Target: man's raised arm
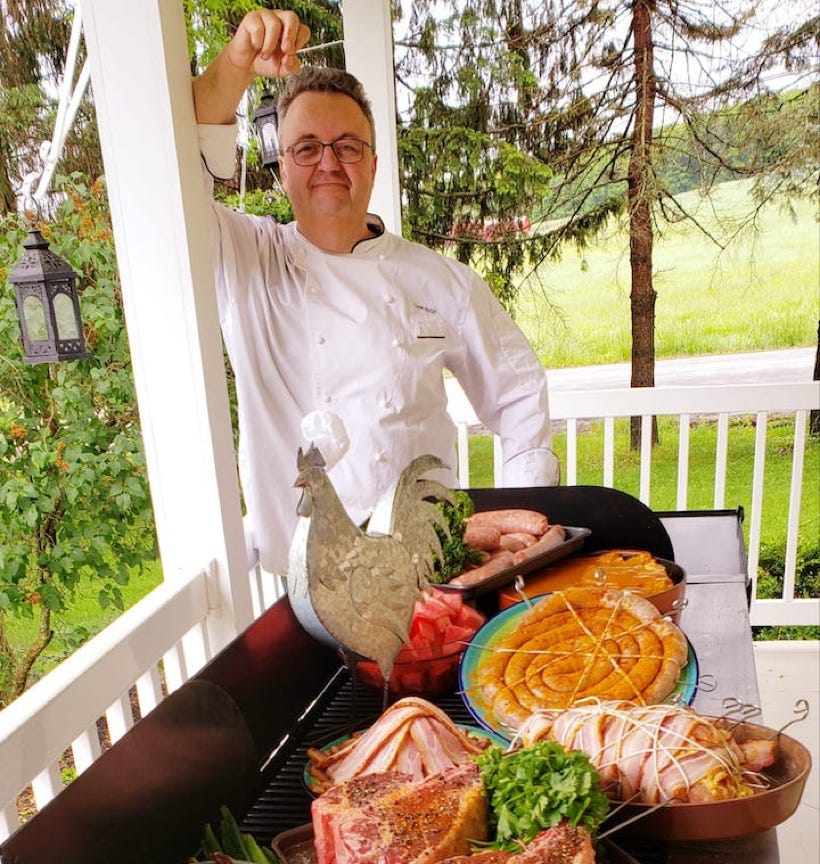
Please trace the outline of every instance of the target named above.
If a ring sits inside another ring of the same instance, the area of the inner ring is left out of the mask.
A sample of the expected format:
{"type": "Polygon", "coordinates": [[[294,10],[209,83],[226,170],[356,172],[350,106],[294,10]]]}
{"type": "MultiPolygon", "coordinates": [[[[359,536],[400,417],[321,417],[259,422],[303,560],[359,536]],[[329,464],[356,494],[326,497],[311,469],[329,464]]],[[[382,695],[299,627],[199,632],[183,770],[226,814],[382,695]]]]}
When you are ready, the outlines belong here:
{"type": "Polygon", "coordinates": [[[202,74],[193,80],[193,91],[197,122],[205,124],[230,124],[234,122],[236,109],[243,94],[255,77],[287,77],[302,65],[295,52],[307,43],[310,37],[309,28],[300,22],[296,14],[290,11],[259,9],[244,16],[231,40],[202,74]]]}

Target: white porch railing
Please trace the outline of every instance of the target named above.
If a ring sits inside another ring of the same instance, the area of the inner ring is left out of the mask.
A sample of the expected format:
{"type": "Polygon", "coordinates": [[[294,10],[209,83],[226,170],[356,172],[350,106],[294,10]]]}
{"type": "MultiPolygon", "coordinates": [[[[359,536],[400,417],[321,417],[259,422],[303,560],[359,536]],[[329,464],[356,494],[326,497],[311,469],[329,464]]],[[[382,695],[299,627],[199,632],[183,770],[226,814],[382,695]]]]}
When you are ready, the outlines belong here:
{"type": "MultiPolygon", "coordinates": [[[[794,598],[796,560],[809,411],[820,408],[820,384],[812,382],[768,385],[676,387],[587,391],[558,391],[550,394],[551,419],[566,422],[567,444],[563,468],[566,486],[578,484],[578,443],[581,422],[603,421],[603,475],[593,483],[615,487],[615,419],[641,416],[639,499],[648,506],[652,506],[652,417],[670,416],[678,419],[678,450],[676,510],[688,510],[689,433],[695,418],[713,417],[717,427],[713,480],[713,509],[724,509],[727,479],[738,468],[729,461],[730,417],[742,415],[755,417],[755,436],[751,499],[744,507],[749,520],[748,565],[755,593],[760,549],[766,462],[767,425],[771,417],[790,416],[794,432],[791,460],[791,479],[786,534],[783,599],[753,600],[750,614],[753,625],[795,624],[820,624],[820,601],[794,598]]],[[[459,427],[459,483],[469,487],[469,427],[478,420],[454,382],[448,382],[451,412],[459,427]]],[[[503,485],[498,442],[495,440],[494,485],[503,485]]]]}
{"type": "MultiPolygon", "coordinates": [[[[187,578],[164,583],[75,653],[0,714],[0,842],[19,826],[18,796],[31,787],[34,810],[40,809],[63,788],[67,753],[77,774],[98,758],[104,746],[119,739],[142,716],[199,670],[223,646],[211,644],[206,625],[210,615],[220,613],[211,599],[218,596],[211,573],[202,570],[187,578]]],[[[718,426],[714,479],[714,509],[723,509],[727,475],[737,468],[729,461],[729,416],[739,414],[754,415],[756,426],[749,533],[749,570],[755,577],[759,551],[767,424],[772,415],[792,417],[794,427],[783,600],[752,601],[751,617],[754,624],[819,623],[820,601],[794,599],[795,564],[809,410],[820,408],[820,392],[815,382],[773,386],[667,388],[554,393],[551,398],[552,420],[567,424],[567,455],[564,467],[566,485],[575,485],[578,476],[577,447],[581,422],[598,419],[604,422],[602,485],[614,485],[614,419],[641,415],[643,432],[640,462],[640,498],[651,507],[651,416],[677,416],[679,428],[677,509],[687,509],[689,428],[695,416],[714,415],[718,426]]],[[[469,425],[475,421],[469,410],[457,409],[454,397],[450,408],[459,426],[459,473],[461,485],[469,486],[469,425]]],[[[251,593],[256,616],[280,595],[279,581],[256,570],[251,570],[251,593]]],[[[496,459],[496,482],[502,482],[496,459]]]]}

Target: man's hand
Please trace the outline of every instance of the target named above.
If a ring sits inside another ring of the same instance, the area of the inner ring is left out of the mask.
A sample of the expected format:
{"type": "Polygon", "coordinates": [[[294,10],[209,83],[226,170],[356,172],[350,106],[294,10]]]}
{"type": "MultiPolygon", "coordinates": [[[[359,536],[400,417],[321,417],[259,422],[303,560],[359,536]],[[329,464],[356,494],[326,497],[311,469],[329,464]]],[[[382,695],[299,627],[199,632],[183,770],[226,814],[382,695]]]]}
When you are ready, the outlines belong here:
{"type": "Polygon", "coordinates": [[[292,11],[261,9],[245,14],[232,39],[202,74],[193,80],[193,92],[197,122],[211,124],[226,124],[234,122],[236,107],[246,89],[256,76],[284,77],[298,70],[302,64],[295,53],[309,41],[310,31],[292,11]]]}
{"type": "Polygon", "coordinates": [[[249,13],[243,18],[233,38],[225,49],[226,58],[233,66],[254,76],[284,77],[297,71],[301,63],[295,52],[306,44],[310,37],[310,29],[301,22],[293,11],[261,9],[249,13]]]}

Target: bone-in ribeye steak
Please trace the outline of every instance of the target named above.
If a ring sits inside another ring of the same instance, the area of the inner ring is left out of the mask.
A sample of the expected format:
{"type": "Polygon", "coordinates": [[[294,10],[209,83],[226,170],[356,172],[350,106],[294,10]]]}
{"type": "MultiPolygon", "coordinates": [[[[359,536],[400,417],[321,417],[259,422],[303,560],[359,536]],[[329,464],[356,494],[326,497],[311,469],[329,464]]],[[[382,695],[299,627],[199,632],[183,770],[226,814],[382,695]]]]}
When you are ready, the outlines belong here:
{"type": "Polygon", "coordinates": [[[479,770],[475,764],[467,763],[443,771],[420,782],[413,782],[409,776],[397,773],[365,775],[332,788],[312,803],[312,816],[318,864],[432,864],[448,857],[468,854],[471,840],[485,840],[487,835],[487,807],[479,770]]]}

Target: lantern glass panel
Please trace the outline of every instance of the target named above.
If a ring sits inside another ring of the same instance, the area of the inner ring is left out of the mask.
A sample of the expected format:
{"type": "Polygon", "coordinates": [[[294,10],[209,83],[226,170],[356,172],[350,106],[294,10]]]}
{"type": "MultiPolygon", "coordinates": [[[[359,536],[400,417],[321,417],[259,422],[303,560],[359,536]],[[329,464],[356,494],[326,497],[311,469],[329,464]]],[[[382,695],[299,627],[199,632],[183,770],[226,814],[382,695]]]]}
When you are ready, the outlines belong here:
{"type": "Polygon", "coordinates": [[[265,121],[262,127],[261,132],[262,144],[265,154],[267,160],[276,159],[277,153],[276,124],[272,119],[265,121]]]}
{"type": "Polygon", "coordinates": [[[61,341],[76,339],[79,337],[79,332],[73,301],[67,294],[58,291],[53,298],[53,304],[57,334],[57,338],[61,341]]]}
{"type": "Polygon", "coordinates": [[[29,339],[33,341],[43,341],[48,339],[48,334],[43,303],[39,296],[30,295],[24,298],[23,304],[25,328],[29,339]]]}
{"type": "Polygon", "coordinates": [[[259,143],[259,153],[263,166],[270,168],[276,173],[278,169],[278,138],[277,134],[278,112],[273,97],[269,94],[264,94],[259,105],[253,114],[253,123],[259,143]]]}

